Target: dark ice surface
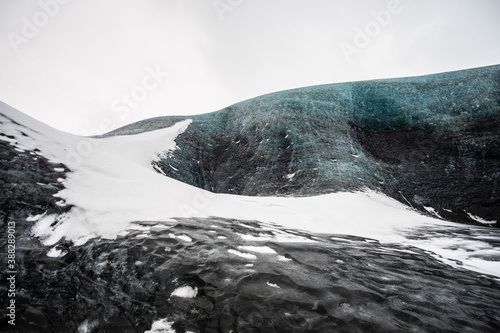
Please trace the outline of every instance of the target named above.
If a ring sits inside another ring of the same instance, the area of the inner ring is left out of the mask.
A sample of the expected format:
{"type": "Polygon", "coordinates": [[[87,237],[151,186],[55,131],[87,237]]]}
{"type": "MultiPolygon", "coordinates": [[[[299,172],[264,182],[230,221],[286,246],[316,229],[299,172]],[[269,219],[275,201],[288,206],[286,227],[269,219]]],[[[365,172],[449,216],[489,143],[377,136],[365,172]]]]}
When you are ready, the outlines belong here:
{"type": "MultiPolygon", "coordinates": [[[[435,259],[427,252],[414,247],[395,244],[381,244],[375,240],[341,235],[322,235],[296,231],[254,221],[229,220],[217,218],[181,219],[170,222],[142,222],[137,225],[147,226],[149,231],[134,230],[129,235],[112,240],[93,240],[82,246],[71,247],[63,243],[56,246],[65,254],[58,258],[47,257],[48,248],[40,246],[36,239],[25,237],[19,246],[18,261],[17,332],[75,332],[85,324],[95,332],[142,332],[150,329],[153,321],[167,318],[177,332],[486,332],[498,332],[500,328],[500,284],[497,278],[445,265],[435,259]],[[171,295],[174,290],[186,285],[197,290],[196,298],[183,298],[171,295]],[[241,246],[254,246],[264,254],[241,246]],[[242,257],[250,253],[256,257],[242,257]]],[[[2,310],[6,305],[5,289],[2,283],[2,310]]],[[[10,330],[2,314],[1,330],[10,330]]]]}
{"type": "MultiPolygon", "coordinates": [[[[28,214],[62,213],[71,207],[59,207],[54,196],[63,187],[57,179],[65,177],[65,172],[54,171],[65,166],[51,163],[36,151],[19,151],[1,140],[1,198],[0,251],[6,255],[0,255],[0,331],[25,332],[119,332],[143,332],[149,329],[154,321],[166,318],[178,332],[377,332],[405,331],[410,332],[494,332],[500,330],[500,291],[498,278],[448,266],[435,259],[433,254],[415,247],[392,244],[380,244],[374,240],[342,235],[317,235],[253,221],[224,220],[219,218],[197,219],[180,219],[170,222],[139,222],[137,230],[115,240],[92,240],[82,246],[73,246],[63,241],[56,246],[64,255],[55,259],[46,255],[51,250],[29,234],[34,222],[25,221],[28,214]],[[7,224],[10,220],[16,223],[16,327],[9,325],[7,315],[7,224]],[[184,286],[198,289],[196,298],[181,298],[171,295],[176,288],[184,286]],[[269,253],[253,252],[239,246],[254,246],[269,253]]],[[[492,247],[499,247],[498,229],[457,226],[453,228],[438,227],[411,230],[405,237],[416,242],[438,237],[468,241],[480,239],[492,247]]]]}

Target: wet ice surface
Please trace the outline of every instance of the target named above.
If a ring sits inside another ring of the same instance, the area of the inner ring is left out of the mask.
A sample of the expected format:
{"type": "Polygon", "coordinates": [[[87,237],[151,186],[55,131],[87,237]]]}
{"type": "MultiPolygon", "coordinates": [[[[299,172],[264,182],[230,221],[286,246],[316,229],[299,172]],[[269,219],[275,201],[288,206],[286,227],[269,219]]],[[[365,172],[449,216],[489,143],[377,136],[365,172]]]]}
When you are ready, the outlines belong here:
{"type": "MultiPolygon", "coordinates": [[[[78,331],[78,327],[92,327],[92,332],[143,332],[163,325],[173,332],[344,332],[499,332],[500,325],[500,284],[495,277],[449,266],[434,258],[428,251],[401,244],[381,244],[375,240],[343,235],[322,235],[296,231],[258,222],[210,218],[206,219],[179,219],[168,223],[142,222],[129,235],[113,240],[92,240],[80,247],[70,247],[60,244],[55,248],[24,248],[18,278],[22,287],[18,301],[19,328],[36,332],[61,332],[78,331]],[[49,256],[57,249],[64,255],[58,257],[49,256]]],[[[481,234],[486,244],[499,245],[496,235],[481,234]]],[[[442,235],[438,229],[425,231],[445,237],[458,235],[442,235]]],[[[426,237],[422,230],[414,236],[415,240],[426,237]]]]}
{"type": "Polygon", "coordinates": [[[490,274],[500,277],[500,232],[497,228],[485,227],[475,227],[464,225],[454,224],[456,225],[439,226],[439,225],[411,228],[405,233],[406,243],[429,251],[437,259],[455,267],[464,266],[462,267],[483,273],[490,274]]]}

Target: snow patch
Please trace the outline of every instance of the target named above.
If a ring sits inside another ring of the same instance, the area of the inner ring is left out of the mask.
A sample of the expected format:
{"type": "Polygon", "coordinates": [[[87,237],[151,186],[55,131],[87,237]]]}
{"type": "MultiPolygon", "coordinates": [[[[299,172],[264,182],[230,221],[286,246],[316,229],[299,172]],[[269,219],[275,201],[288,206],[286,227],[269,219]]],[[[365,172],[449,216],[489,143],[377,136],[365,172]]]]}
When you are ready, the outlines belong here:
{"type": "Polygon", "coordinates": [[[233,249],[229,249],[228,252],[237,256],[247,259],[251,260],[255,260],[258,258],[255,255],[247,253],[244,253],[233,249]]]}
{"type": "Polygon", "coordinates": [[[168,235],[169,237],[179,239],[186,242],[192,242],[192,238],[188,237],[190,236],[184,235],[176,235],[171,233],[171,234],[168,235]]]}
{"type": "Polygon", "coordinates": [[[170,228],[170,226],[165,225],[161,224],[158,224],[154,225],[150,228],[152,231],[156,231],[165,230],[170,228]]]}
{"type": "Polygon", "coordinates": [[[155,164],[153,164],[153,168],[158,172],[162,174],[164,176],[166,176],[165,172],[157,165],[155,164]]]}
{"type": "Polygon", "coordinates": [[[273,249],[269,247],[265,246],[238,246],[238,249],[245,251],[258,253],[265,254],[277,254],[277,252],[273,249]]]}
{"type": "Polygon", "coordinates": [[[78,333],[92,333],[92,332],[98,325],[98,320],[94,320],[90,322],[89,322],[88,318],[81,323],[77,329],[78,331],[78,333]]]}
{"type": "Polygon", "coordinates": [[[272,282],[267,281],[266,284],[271,287],[274,288],[281,289],[281,287],[279,285],[271,283],[272,282]]]}
{"type": "Polygon", "coordinates": [[[198,291],[197,287],[193,288],[189,286],[183,286],[181,287],[176,289],[172,292],[171,296],[174,296],[182,298],[195,298],[198,292],[198,291]]]}
{"type": "Polygon", "coordinates": [[[268,228],[264,227],[263,229],[272,230],[273,235],[272,236],[264,234],[259,234],[258,236],[241,234],[236,234],[244,240],[249,241],[259,242],[263,242],[272,241],[278,243],[317,243],[317,241],[304,237],[281,231],[275,228],[268,228]]]}
{"type": "Polygon", "coordinates": [[[145,333],[176,333],[172,326],[175,322],[169,322],[168,319],[163,319],[153,322],[151,329],[144,332],[145,333]]]}
{"type": "Polygon", "coordinates": [[[63,201],[65,200],[60,200],[56,202],[56,205],[61,207],[65,207],[67,206],[65,202],[63,201]]]}
{"type": "Polygon", "coordinates": [[[33,216],[30,214],[26,219],[26,221],[31,222],[35,222],[42,218],[44,215],[45,217],[45,213],[41,214],[40,214],[33,216]]]}
{"type": "Polygon", "coordinates": [[[64,256],[67,252],[56,248],[57,247],[53,247],[46,253],[47,257],[50,257],[55,258],[64,256]]]}
{"type": "Polygon", "coordinates": [[[436,210],[432,207],[423,206],[426,211],[435,216],[441,219],[442,219],[442,218],[436,210]]]}
{"type": "Polygon", "coordinates": [[[17,142],[15,138],[11,138],[4,135],[0,135],[0,140],[5,141],[9,143],[11,144],[9,145],[15,145],[17,142]]]}
{"type": "Polygon", "coordinates": [[[495,224],[498,222],[495,220],[489,221],[482,218],[478,216],[472,214],[468,212],[466,212],[469,217],[477,222],[484,224],[489,224],[487,225],[495,224]]]}

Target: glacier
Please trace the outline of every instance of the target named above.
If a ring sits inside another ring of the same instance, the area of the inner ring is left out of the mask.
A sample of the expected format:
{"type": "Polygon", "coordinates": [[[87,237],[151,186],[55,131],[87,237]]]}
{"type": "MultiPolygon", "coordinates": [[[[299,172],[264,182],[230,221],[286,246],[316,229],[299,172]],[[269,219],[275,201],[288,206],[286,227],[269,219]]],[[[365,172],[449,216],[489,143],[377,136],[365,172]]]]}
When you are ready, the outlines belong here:
{"type": "MultiPolygon", "coordinates": [[[[465,223],[477,224],[478,219],[471,218],[471,214],[495,226],[500,219],[499,183],[500,171],[500,65],[483,68],[419,77],[358,82],[316,86],[269,94],[233,105],[218,112],[191,117],[193,122],[187,130],[175,140],[179,148],[157,164],[167,176],[213,192],[259,196],[268,195],[303,196],[342,191],[352,191],[367,188],[382,192],[425,213],[430,206],[437,215],[447,220],[465,223]]],[[[166,117],[143,121],[111,132],[107,136],[129,134],[170,125],[182,117],[166,117]]]]}
{"type": "MultiPolygon", "coordinates": [[[[275,93],[248,100],[210,114],[153,118],[135,123],[98,137],[80,137],[56,130],[0,102],[1,186],[2,234],[6,234],[7,222],[15,222],[17,239],[18,329],[36,332],[128,332],[164,330],[175,332],[258,331],[275,332],[350,331],[475,331],[494,332],[500,329],[500,273],[498,185],[499,161],[500,65],[430,76],[317,86],[275,93]]],[[[6,312],[2,309],[0,327],[8,331],[6,312]]],[[[5,285],[0,283],[2,302],[7,301],[5,285]]]]}

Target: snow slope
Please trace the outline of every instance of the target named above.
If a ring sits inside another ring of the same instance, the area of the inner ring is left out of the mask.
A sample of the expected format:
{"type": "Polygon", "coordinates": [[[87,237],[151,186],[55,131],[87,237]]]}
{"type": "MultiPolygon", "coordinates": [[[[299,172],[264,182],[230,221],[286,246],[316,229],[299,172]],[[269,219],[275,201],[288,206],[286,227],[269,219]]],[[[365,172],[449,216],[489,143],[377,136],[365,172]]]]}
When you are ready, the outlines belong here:
{"type": "MultiPolygon", "coordinates": [[[[459,225],[424,216],[385,195],[371,191],[351,193],[337,193],[312,197],[289,198],[279,197],[253,197],[211,193],[164,176],[152,167],[152,161],[175,149],[175,138],[189,126],[189,120],[179,122],[171,127],[135,135],[104,138],[85,138],[57,131],[15,110],[4,104],[0,104],[2,132],[15,138],[15,145],[22,149],[39,149],[50,161],[63,163],[72,170],[64,182],[65,189],[56,194],[67,204],[72,206],[71,210],[63,216],[40,216],[33,228],[33,234],[39,237],[45,245],[54,245],[63,238],[77,245],[95,237],[114,238],[138,226],[133,222],[146,221],[168,222],[181,217],[205,217],[214,216],[279,224],[286,227],[320,233],[353,235],[373,239],[386,243],[398,242],[415,246],[434,252],[436,257],[452,265],[458,265],[480,272],[500,276],[500,262],[477,258],[486,255],[499,255],[500,251],[481,239],[467,239],[466,245],[458,232],[452,232],[464,228],[474,228],[480,232],[482,228],[459,225]],[[439,234],[425,232],[436,228],[444,231],[439,234]],[[446,237],[448,231],[457,237],[446,237]],[[416,232],[420,234],[419,238],[412,237],[416,232]]],[[[499,238],[498,231],[493,237],[499,238]]]]}

